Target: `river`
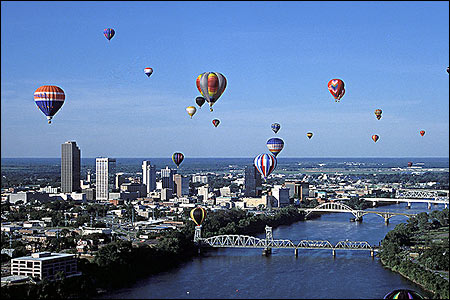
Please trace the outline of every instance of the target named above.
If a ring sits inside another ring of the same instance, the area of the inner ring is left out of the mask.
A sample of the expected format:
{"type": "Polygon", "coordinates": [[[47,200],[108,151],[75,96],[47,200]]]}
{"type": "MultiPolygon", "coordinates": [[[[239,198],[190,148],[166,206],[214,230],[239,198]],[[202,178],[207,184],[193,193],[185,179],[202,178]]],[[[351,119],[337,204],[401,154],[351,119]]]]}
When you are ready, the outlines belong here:
{"type": "MultiPolygon", "coordinates": [[[[384,268],[378,258],[370,258],[370,251],[356,251],[336,250],[336,257],[332,256],[331,250],[299,250],[298,257],[294,257],[294,249],[273,249],[270,257],[262,256],[262,249],[223,249],[211,250],[183,264],[178,268],[152,276],[137,282],[131,287],[118,290],[102,295],[102,299],[115,298],[130,298],[139,299],[146,298],[171,299],[176,298],[191,299],[210,298],[243,299],[247,298],[268,299],[381,299],[392,289],[405,288],[415,290],[427,297],[432,296],[418,286],[399,275],[384,268]]],[[[348,221],[354,216],[349,213],[332,213],[323,215],[319,218],[272,229],[274,239],[289,239],[293,241],[299,241],[303,239],[328,240],[334,245],[339,241],[347,239],[354,241],[367,241],[372,245],[378,245],[389,230],[393,229],[395,225],[407,221],[405,216],[394,216],[386,226],[382,217],[374,214],[365,215],[361,223],[348,221]]],[[[426,203],[413,203],[411,209],[406,209],[406,202],[394,205],[371,208],[369,210],[411,213],[428,212],[435,209],[443,209],[443,205],[434,206],[428,211],[426,203]]],[[[263,238],[265,234],[261,234],[257,237],[263,238]]]]}

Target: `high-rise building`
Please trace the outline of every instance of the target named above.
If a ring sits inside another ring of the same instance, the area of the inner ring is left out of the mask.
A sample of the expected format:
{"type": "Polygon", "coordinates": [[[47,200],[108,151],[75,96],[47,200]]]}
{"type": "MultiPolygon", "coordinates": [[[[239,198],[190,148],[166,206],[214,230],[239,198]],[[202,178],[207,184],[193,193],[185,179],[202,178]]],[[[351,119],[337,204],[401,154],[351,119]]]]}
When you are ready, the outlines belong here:
{"type": "Polygon", "coordinates": [[[75,141],[69,141],[61,145],[61,192],[64,193],[78,192],[81,191],[80,184],[80,150],[77,146],[75,141]]]}
{"type": "Polygon", "coordinates": [[[272,196],[275,198],[277,205],[275,206],[280,207],[284,207],[289,205],[290,204],[289,195],[289,188],[281,186],[282,185],[274,185],[274,186],[271,191],[272,192],[272,196]]]}
{"type": "Polygon", "coordinates": [[[151,161],[143,161],[142,168],[143,180],[142,184],[146,185],[147,193],[148,194],[151,192],[156,190],[156,169],[154,165],[152,166],[150,162],[151,161]]]}
{"type": "Polygon", "coordinates": [[[299,201],[304,201],[306,197],[309,197],[309,183],[304,181],[286,181],[284,185],[290,189],[289,193],[289,197],[292,198],[297,198],[301,200],[299,201]]]}
{"type": "Polygon", "coordinates": [[[248,166],[245,166],[244,183],[244,196],[247,197],[258,197],[262,195],[262,188],[261,175],[253,164],[248,166]]]}
{"type": "Polygon", "coordinates": [[[109,158],[96,158],[96,200],[100,200],[107,201],[109,197],[109,193],[114,189],[115,183],[115,174],[116,160],[109,158]]]}
{"type": "Polygon", "coordinates": [[[115,176],[115,189],[118,190],[119,190],[121,185],[126,182],[125,176],[124,175],[126,174],[122,173],[116,173],[115,176]]]}
{"type": "Polygon", "coordinates": [[[179,174],[175,174],[173,175],[174,185],[174,193],[179,198],[183,196],[189,195],[189,177],[183,176],[179,174]]]}
{"type": "Polygon", "coordinates": [[[161,174],[162,186],[163,190],[164,188],[168,188],[172,189],[172,191],[174,190],[174,186],[173,175],[177,173],[177,171],[169,168],[167,165],[165,169],[161,169],[161,174]]]}

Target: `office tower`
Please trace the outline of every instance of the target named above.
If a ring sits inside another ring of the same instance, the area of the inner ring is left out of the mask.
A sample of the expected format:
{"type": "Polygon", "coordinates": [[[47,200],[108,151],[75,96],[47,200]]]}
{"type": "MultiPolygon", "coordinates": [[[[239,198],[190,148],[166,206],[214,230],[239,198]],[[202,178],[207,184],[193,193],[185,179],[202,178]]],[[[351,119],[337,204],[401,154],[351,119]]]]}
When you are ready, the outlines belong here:
{"type": "Polygon", "coordinates": [[[309,182],[301,181],[300,184],[300,201],[305,201],[308,196],[309,198],[309,182]]]}
{"type": "Polygon", "coordinates": [[[290,204],[289,197],[289,188],[284,187],[280,185],[275,185],[273,189],[272,187],[272,196],[276,199],[277,205],[275,206],[280,207],[284,207],[289,205],[290,204]]]}
{"type": "Polygon", "coordinates": [[[156,190],[156,168],[150,164],[150,161],[143,161],[142,168],[143,180],[142,184],[146,185],[147,194],[151,192],[156,190]]]}
{"type": "Polygon", "coordinates": [[[86,181],[87,183],[91,183],[91,171],[89,168],[87,171],[87,177],[86,181]]]}
{"type": "Polygon", "coordinates": [[[175,174],[173,175],[174,185],[174,195],[175,193],[177,197],[181,197],[187,195],[189,195],[189,177],[186,177],[179,174],[175,174]]]}
{"type": "Polygon", "coordinates": [[[115,189],[118,190],[119,190],[121,185],[126,182],[126,180],[124,174],[125,173],[116,173],[115,176],[115,189]]]}
{"type": "Polygon", "coordinates": [[[109,197],[109,192],[113,190],[115,182],[115,174],[116,160],[109,158],[96,158],[96,200],[101,200],[106,201],[109,197]]]}
{"type": "Polygon", "coordinates": [[[66,193],[76,192],[81,191],[80,184],[80,150],[77,146],[75,141],[69,141],[61,145],[61,192],[66,193]]]}
{"type": "Polygon", "coordinates": [[[261,196],[262,192],[261,174],[259,173],[254,165],[250,165],[252,166],[245,166],[244,183],[244,196],[247,197],[257,197],[261,196]]]}
{"type": "Polygon", "coordinates": [[[300,201],[304,201],[306,197],[309,197],[309,183],[304,181],[285,181],[285,186],[289,188],[289,197],[292,198],[296,197],[294,198],[300,199],[300,201]]]}
{"type": "Polygon", "coordinates": [[[170,188],[173,192],[174,188],[173,175],[177,173],[177,171],[175,170],[170,169],[167,165],[165,169],[161,169],[161,174],[162,186],[163,190],[165,188],[170,188]]]}

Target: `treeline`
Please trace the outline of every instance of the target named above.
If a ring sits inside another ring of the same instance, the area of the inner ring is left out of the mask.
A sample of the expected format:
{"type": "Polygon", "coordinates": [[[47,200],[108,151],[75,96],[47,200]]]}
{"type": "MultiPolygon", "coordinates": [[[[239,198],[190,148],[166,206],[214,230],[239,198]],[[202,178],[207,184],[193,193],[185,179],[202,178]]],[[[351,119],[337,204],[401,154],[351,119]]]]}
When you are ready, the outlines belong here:
{"type": "MultiPolygon", "coordinates": [[[[92,261],[83,258],[78,261],[78,269],[84,274],[80,277],[63,278],[56,282],[45,282],[35,285],[26,285],[2,287],[1,294],[3,299],[27,298],[32,299],[72,298],[91,298],[97,295],[96,289],[103,289],[107,290],[129,286],[139,279],[175,267],[197,255],[197,248],[193,241],[195,231],[193,222],[187,222],[186,226],[180,231],[173,230],[164,233],[155,246],[151,247],[145,244],[134,246],[129,241],[114,241],[101,248],[92,261]]],[[[257,215],[251,215],[241,210],[236,209],[230,210],[221,210],[214,212],[208,211],[207,217],[202,226],[202,236],[207,237],[222,234],[240,234],[263,233],[266,225],[275,227],[281,225],[287,225],[304,219],[303,214],[293,207],[280,209],[273,216],[257,215]]]]}
{"type": "Polygon", "coordinates": [[[383,265],[420,285],[425,289],[434,293],[434,299],[449,299],[449,281],[441,276],[438,271],[449,271],[449,261],[448,208],[441,211],[432,211],[429,215],[424,212],[419,214],[415,217],[410,218],[407,222],[399,224],[383,238],[380,256],[383,265]],[[418,254],[418,258],[415,259],[409,255],[414,252],[418,254]]]}

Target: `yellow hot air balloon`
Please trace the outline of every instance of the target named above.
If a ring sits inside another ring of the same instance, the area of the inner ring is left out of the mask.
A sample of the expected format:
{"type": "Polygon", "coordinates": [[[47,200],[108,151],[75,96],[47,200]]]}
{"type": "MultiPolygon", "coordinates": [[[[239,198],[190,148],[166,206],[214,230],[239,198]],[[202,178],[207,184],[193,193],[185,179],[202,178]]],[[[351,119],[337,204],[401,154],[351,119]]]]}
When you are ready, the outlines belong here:
{"type": "Polygon", "coordinates": [[[311,139],[311,138],[313,135],[313,133],[311,132],[309,132],[306,134],[309,139],[311,139]]]}
{"type": "Polygon", "coordinates": [[[192,120],[192,116],[196,113],[196,108],[193,106],[188,106],[186,109],[187,112],[190,116],[192,120]]]}

